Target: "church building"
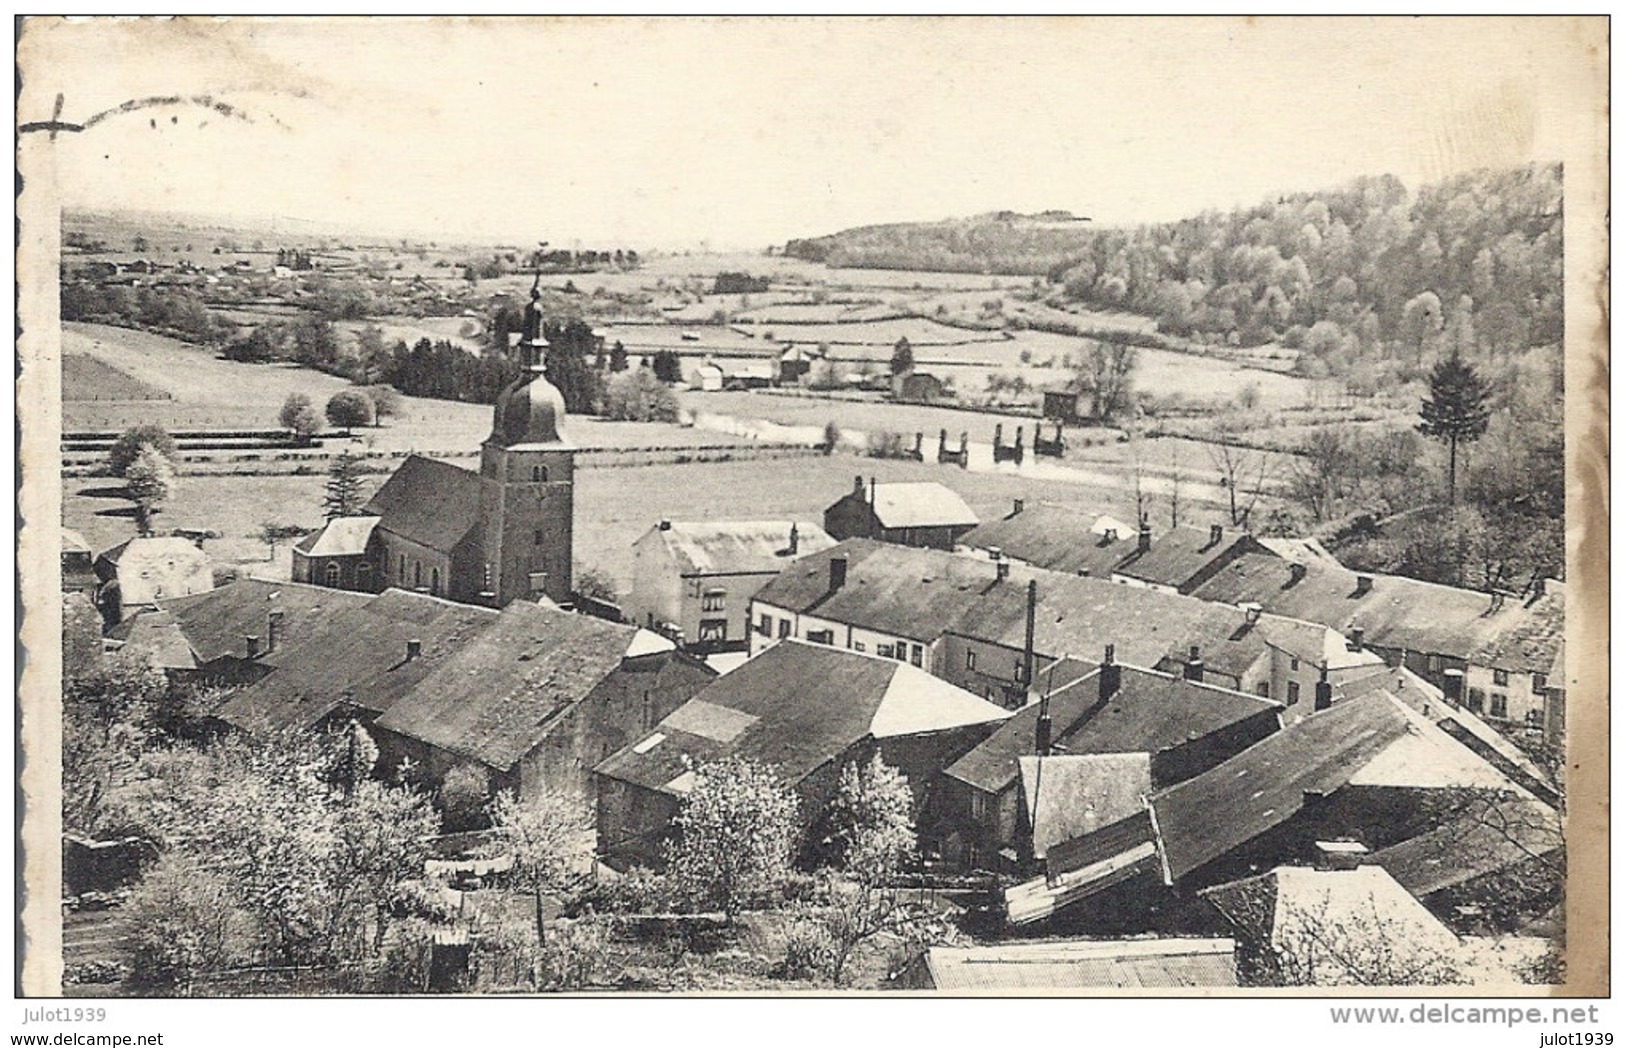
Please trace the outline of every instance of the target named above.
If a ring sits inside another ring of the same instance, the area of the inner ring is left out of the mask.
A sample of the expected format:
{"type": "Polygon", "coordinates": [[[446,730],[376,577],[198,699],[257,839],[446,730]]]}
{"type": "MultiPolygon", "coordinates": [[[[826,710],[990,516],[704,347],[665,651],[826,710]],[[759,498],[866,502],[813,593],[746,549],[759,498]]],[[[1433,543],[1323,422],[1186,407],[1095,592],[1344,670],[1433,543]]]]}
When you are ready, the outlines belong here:
{"type": "Polygon", "coordinates": [[[502,607],[518,599],[547,598],[564,606],[572,601],[574,447],[558,431],[566,409],[561,393],[545,377],[543,329],[538,287],[525,310],[520,345],[527,371],[500,394],[495,405],[492,432],[482,446],[479,473],[422,456],[410,455],[356,517],[335,518],[294,547],[293,581],[371,592],[393,587],[443,596],[456,601],[502,607]]]}

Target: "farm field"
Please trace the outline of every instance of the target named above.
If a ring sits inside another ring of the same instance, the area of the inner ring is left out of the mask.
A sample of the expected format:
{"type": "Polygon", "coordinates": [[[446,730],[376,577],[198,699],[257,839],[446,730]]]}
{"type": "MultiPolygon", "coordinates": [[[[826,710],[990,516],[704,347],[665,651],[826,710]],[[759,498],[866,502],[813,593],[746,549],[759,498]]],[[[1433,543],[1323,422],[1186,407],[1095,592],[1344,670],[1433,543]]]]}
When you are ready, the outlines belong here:
{"type": "Polygon", "coordinates": [[[64,401],[153,401],[171,399],[165,391],[135,378],[126,371],[108,364],[98,358],[82,353],[68,353],[62,357],[62,397],[64,401]]]}

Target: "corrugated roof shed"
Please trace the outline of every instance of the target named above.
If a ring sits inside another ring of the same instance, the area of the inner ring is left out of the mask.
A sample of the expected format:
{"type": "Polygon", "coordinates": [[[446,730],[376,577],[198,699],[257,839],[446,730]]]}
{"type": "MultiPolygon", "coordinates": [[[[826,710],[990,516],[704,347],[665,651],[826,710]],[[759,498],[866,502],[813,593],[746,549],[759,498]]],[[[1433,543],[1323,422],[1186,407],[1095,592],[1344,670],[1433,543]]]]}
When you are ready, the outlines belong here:
{"type": "Polygon", "coordinates": [[[682,778],[692,766],[732,754],[773,766],[785,780],[794,783],[866,738],[921,733],[1004,719],[1007,712],[915,668],[890,660],[792,640],[778,643],[716,681],[657,725],[648,735],[599,764],[596,773],[655,790],[683,793],[682,778]]]}
{"type": "Polygon", "coordinates": [[[296,550],[313,557],[357,555],[365,553],[373,531],[382,518],[375,516],[347,516],[330,519],[322,529],[307,536],[294,546],[296,550]]]}
{"type": "MultiPolygon", "coordinates": [[[[1129,666],[1120,666],[1121,686],[1113,698],[1100,707],[1098,669],[1053,691],[1050,701],[1054,750],[1071,754],[1140,753],[1154,754],[1212,734],[1246,719],[1282,708],[1278,703],[1208,684],[1129,666]]],[[[1019,775],[1018,759],[1034,753],[1039,706],[1031,703],[1011,716],[991,736],[947,769],[947,774],[983,791],[997,793],[1009,787],[1019,775]]]]}
{"type": "Polygon", "coordinates": [[[477,473],[441,461],[411,454],[366,505],[365,512],[381,517],[378,527],[435,550],[449,552],[480,524],[480,478],[477,473]]]}
{"type": "Polygon", "coordinates": [[[1133,555],[1122,561],[1114,570],[1119,574],[1143,581],[1179,588],[1183,587],[1211,564],[1231,555],[1236,546],[1249,543],[1246,534],[1235,530],[1221,530],[1218,541],[1214,542],[1212,530],[1180,525],[1156,537],[1146,553],[1133,555]]]}
{"type": "Polygon", "coordinates": [[[776,572],[800,557],[831,548],[836,543],[816,522],[786,521],[736,521],[670,522],[668,526],[654,529],[684,575],[735,574],[776,572]],[[796,553],[790,553],[790,531],[796,530],[796,553]]]}
{"type": "Polygon", "coordinates": [[[938,482],[894,482],[874,484],[873,509],[880,523],[887,529],[976,525],[979,519],[957,493],[938,482]]]}
{"type": "Polygon", "coordinates": [[[1146,753],[1114,753],[1089,755],[1020,756],[1019,762],[1025,809],[1030,827],[1033,858],[1042,861],[1051,845],[1079,837],[1141,811],[1151,791],[1150,755],[1146,753]]]}
{"type": "MultiPolygon", "coordinates": [[[[335,609],[289,644],[283,644],[260,660],[274,670],[261,680],[233,695],[216,713],[222,720],[251,732],[269,732],[313,727],[344,704],[375,713],[386,713],[394,704],[497,620],[496,611],[393,588],[350,607],[335,609]],[[408,658],[407,643],[418,640],[422,651],[414,658],[408,658]]],[[[344,591],[320,590],[334,595],[344,591]]]]}
{"type": "Polygon", "coordinates": [[[494,622],[429,675],[378,720],[379,727],[456,755],[472,758],[500,771],[510,768],[545,736],[557,716],[589,696],[620,664],[636,632],[634,628],[524,602],[509,604],[494,622]]]}
{"type": "Polygon", "coordinates": [[[1232,939],[1155,939],[1090,942],[1054,942],[962,948],[931,947],[925,961],[933,988],[942,991],[975,992],[1117,988],[1235,987],[1238,983],[1232,939]]]}
{"type": "Polygon", "coordinates": [[[961,545],[982,550],[999,549],[1006,555],[1037,567],[1065,573],[1109,577],[1113,569],[1136,549],[1135,537],[1130,528],[1119,531],[1115,541],[1094,529],[1099,514],[1050,503],[1027,504],[1021,511],[977,526],[959,539],[961,545]]]}
{"type": "Polygon", "coordinates": [[[1306,792],[1327,794],[1345,785],[1356,772],[1404,734],[1410,724],[1393,699],[1378,692],[1343,702],[1287,727],[1201,775],[1155,794],[1152,801],[1168,869],[1175,881],[1290,819],[1303,808],[1306,792]]]}
{"type": "Polygon", "coordinates": [[[247,658],[245,637],[258,637],[262,653],[267,650],[271,612],[282,612],[276,646],[283,648],[327,630],[329,619],[342,612],[364,606],[375,598],[371,595],[297,583],[239,579],[210,592],[164,601],[161,608],[175,619],[201,664],[229,656],[247,658]]]}

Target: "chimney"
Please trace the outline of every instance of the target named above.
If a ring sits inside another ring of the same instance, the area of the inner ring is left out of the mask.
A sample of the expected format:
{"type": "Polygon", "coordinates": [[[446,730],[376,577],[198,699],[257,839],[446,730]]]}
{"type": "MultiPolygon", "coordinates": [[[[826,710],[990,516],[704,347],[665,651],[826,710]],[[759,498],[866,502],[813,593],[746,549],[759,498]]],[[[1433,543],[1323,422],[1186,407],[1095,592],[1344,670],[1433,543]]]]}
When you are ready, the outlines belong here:
{"type": "Polygon", "coordinates": [[[869,493],[868,500],[871,505],[875,504],[877,493],[877,482],[875,477],[871,476],[869,480],[869,493]]]}
{"type": "Polygon", "coordinates": [[[1314,711],[1319,712],[1330,708],[1332,704],[1332,688],[1329,682],[1326,668],[1322,667],[1319,674],[1319,678],[1315,686],[1314,697],[1314,711]]]}
{"type": "Polygon", "coordinates": [[[1119,692],[1121,685],[1121,668],[1115,661],[1115,645],[1108,644],[1105,648],[1104,658],[1099,670],[1099,704],[1103,705],[1114,697],[1119,692]]]}
{"type": "Polygon", "coordinates": [[[1050,755],[1052,744],[1052,720],[1049,710],[1047,694],[1041,701],[1035,732],[1035,752],[1040,757],[1046,757],[1050,755]]]}
{"type": "Polygon", "coordinates": [[[1369,849],[1362,844],[1351,841],[1315,841],[1315,869],[1325,872],[1354,870],[1360,866],[1369,849]]]}
{"type": "Polygon", "coordinates": [[[1204,663],[1201,657],[1199,645],[1192,645],[1184,665],[1183,674],[1184,679],[1196,682],[1202,682],[1204,675],[1204,663]]]}
{"type": "MultiPolygon", "coordinates": [[[[1034,677],[1034,648],[1038,585],[1036,580],[1029,580],[1027,587],[1027,594],[1025,632],[1022,667],[1022,686],[1031,687],[1034,677]]],[[[1004,571],[1008,571],[1007,565],[1002,561],[1004,571]]]]}
{"type": "Polygon", "coordinates": [[[544,596],[548,576],[546,572],[530,572],[528,576],[529,588],[529,598],[534,601],[544,596]]]}
{"type": "Polygon", "coordinates": [[[1016,429],[1016,435],[1015,446],[1019,451],[1023,446],[1024,438],[1023,431],[1024,427],[1018,426],[1016,429]]]}
{"type": "Polygon", "coordinates": [[[1544,577],[1537,577],[1532,578],[1530,585],[1530,601],[1532,602],[1540,599],[1545,596],[1547,588],[1547,581],[1544,577]]]}
{"type": "Polygon", "coordinates": [[[1364,650],[1364,628],[1357,625],[1351,625],[1349,632],[1349,650],[1359,652],[1364,650]]]}
{"type": "Polygon", "coordinates": [[[422,651],[422,643],[420,639],[414,638],[406,640],[406,661],[412,661],[421,657],[422,651]]]}
{"type": "Polygon", "coordinates": [[[939,456],[947,451],[947,433],[945,428],[939,429],[939,456]]]}
{"type": "Polygon", "coordinates": [[[1462,701],[1464,673],[1461,669],[1451,668],[1445,670],[1443,674],[1443,693],[1446,700],[1450,705],[1459,707],[1462,701]]]}
{"type": "Polygon", "coordinates": [[[1262,610],[1262,605],[1256,602],[1246,602],[1239,607],[1245,612],[1246,622],[1249,626],[1257,624],[1261,618],[1262,610]]]}
{"type": "Polygon", "coordinates": [[[1209,545],[1215,547],[1222,543],[1223,537],[1223,526],[1219,524],[1212,524],[1210,527],[1210,536],[1209,545]]]}
{"type": "Polygon", "coordinates": [[[1020,498],[1014,498],[1012,506],[1012,511],[1011,516],[1015,516],[1021,514],[1024,510],[1024,499],[1020,498]]]}
{"type": "Polygon", "coordinates": [[[848,564],[847,557],[843,555],[832,556],[829,562],[829,590],[833,592],[843,587],[846,581],[848,564]]]}
{"type": "Polygon", "coordinates": [[[788,551],[791,556],[795,556],[798,552],[799,540],[798,528],[793,522],[789,534],[788,551]]]}
{"type": "Polygon", "coordinates": [[[996,561],[996,578],[1000,581],[1004,581],[1008,580],[1010,571],[1010,562],[1001,556],[996,561]]]}
{"type": "Polygon", "coordinates": [[[283,622],[284,612],[279,609],[268,612],[266,649],[268,653],[276,650],[283,622]]]}
{"type": "Polygon", "coordinates": [[[913,450],[913,454],[917,457],[923,456],[923,433],[917,430],[913,450]]]}
{"type": "Polygon", "coordinates": [[[1139,526],[1137,551],[1141,554],[1147,553],[1151,547],[1151,528],[1147,517],[1142,515],[1139,526]]]}
{"type": "Polygon", "coordinates": [[[1305,577],[1307,573],[1307,565],[1298,561],[1289,562],[1290,583],[1295,584],[1302,581],[1305,577]]]}
{"type": "Polygon", "coordinates": [[[669,531],[671,528],[671,521],[667,519],[661,519],[658,524],[658,529],[661,531],[669,531]]]}
{"type": "Polygon", "coordinates": [[[1003,443],[1002,439],[1003,431],[1002,423],[995,425],[994,438],[994,444],[995,448],[1003,447],[1003,443]]]}
{"type": "Polygon", "coordinates": [[[962,455],[966,454],[968,447],[968,433],[964,431],[960,434],[959,449],[959,454],[962,455]]]}
{"type": "Polygon", "coordinates": [[[1373,585],[1373,577],[1367,574],[1359,574],[1356,578],[1356,596],[1362,596],[1370,593],[1373,585]]]}
{"type": "Polygon", "coordinates": [[[246,657],[249,659],[256,659],[261,655],[260,638],[254,635],[245,635],[245,641],[246,657]]]}
{"type": "Polygon", "coordinates": [[[863,497],[865,493],[865,485],[864,478],[860,475],[856,475],[854,481],[853,493],[859,497],[863,497]]]}

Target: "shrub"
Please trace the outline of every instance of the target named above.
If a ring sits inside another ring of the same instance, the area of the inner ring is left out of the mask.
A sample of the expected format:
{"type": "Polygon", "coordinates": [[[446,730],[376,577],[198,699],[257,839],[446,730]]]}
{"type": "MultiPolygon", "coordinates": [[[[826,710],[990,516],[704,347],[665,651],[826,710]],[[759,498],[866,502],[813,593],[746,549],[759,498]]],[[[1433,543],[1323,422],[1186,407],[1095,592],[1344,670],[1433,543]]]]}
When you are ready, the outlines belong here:
{"type": "Polygon", "coordinates": [[[373,401],[361,390],[345,390],[333,395],[327,402],[325,409],[326,418],[334,426],[346,430],[357,427],[369,425],[373,422],[375,411],[373,401]]]}
{"type": "Polygon", "coordinates": [[[604,397],[604,414],[612,420],[676,422],[680,415],[680,406],[674,393],[649,369],[638,368],[618,373],[610,381],[604,397]]]}
{"type": "Polygon", "coordinates": [[[109,468],[115,476],[123,477],[129,467],[136,459],[144,447],[150,447],[172,463],[179,460],[179,450],[174,440],[163,427],[155,424],[143,424],[126,429],[109,450],[108,459],[109,468]]]}
{"type": "Polygon", "coordinates": [[[834,937],[823,920],[809,915],[797,919],[789,927],[786,935],[785,952],[782,971],[785,978],[801,980],[827,978],[834,966],[837,950],[834,937]]]}

